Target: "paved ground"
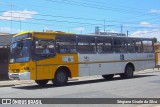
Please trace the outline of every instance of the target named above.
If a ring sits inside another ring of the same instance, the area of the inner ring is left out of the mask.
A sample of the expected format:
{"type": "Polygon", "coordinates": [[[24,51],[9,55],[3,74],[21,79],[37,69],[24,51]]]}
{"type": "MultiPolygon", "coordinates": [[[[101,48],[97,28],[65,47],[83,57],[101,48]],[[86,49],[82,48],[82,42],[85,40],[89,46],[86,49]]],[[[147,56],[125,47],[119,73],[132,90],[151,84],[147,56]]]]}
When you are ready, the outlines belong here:
{"type": "MultiPolygon", "coordinates": [[[[0,83],[0,87],[7,87],[23,84],[34,84],[36,83],[32,80],[1,80],[0,83]]],[[[71,79],[69,81],[71,82],[74,81],[72,82],[77,81],[83,81],[97,79],[101,78],[101,76],[94,76],[90,77],[91,76],[87,77],[83,77],[71,79]]],[[[156,72],[160,72],[160,69],[159,71],[156,67],[155,69],[150,69],[142,71],[135,72],[135,74],[142,74],[156,72]]]]}
{"type": "MultiPolygon", "coordinates": [[[[40,87],[35,84],[34,81],[20,81],[16,80],[12,81],[0,81],[0,86],[1,86],[0,90],[0,94],[1,98],[160,98],[160,73],[157,69],[153,70],[148,70],[142,71],[135,73],[135,77],[131,79],[121,79],[117,77],[110,81],[106,81],[100,76],[87,77],[72,79],[74,80],[70,80],[67,86],[57,87],[53,86],[51,82],[45,87],[40,87]]],[[[91,107],[89,106],[96,107],[103,107],[107,106],[114,107],[119,107],[123,106],[118,104],[114,105],[111,104],[107,105],[100,104],[88,105],[87,104],[83,105],[67,104],[61,105],[56,104],[53,106],[62,107],[91,107]]],[[[159,105],[153,104],[141,105],[143,104],[134,104],[136,105],[130,104],[132,105],[122,105],[125,107],[160,107],[159,105]]],[[[45,105],[36,105],[39,107],[43,107],[45,105]]],[[[46,105],[51,107],[54,105],[46,105]]],[[[15,107],[17,107],[20,105],[16,105],[15,107]]],[[[11,105],[11,107],[12,107],[15,105],[11,105]]],[[[4,104],[3,107],[5,107],[4,104]]]]}

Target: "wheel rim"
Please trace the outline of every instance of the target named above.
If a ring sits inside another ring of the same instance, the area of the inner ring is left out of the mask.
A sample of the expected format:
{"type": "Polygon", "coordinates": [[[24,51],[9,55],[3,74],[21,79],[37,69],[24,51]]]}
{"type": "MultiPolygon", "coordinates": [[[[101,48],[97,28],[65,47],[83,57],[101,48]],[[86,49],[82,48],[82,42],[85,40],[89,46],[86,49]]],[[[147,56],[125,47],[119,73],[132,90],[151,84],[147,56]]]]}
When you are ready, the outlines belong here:
{"type": "Polygon", "coordinates": [[[61,72],[59,72],[57,76],[57,80],[62,83],[66,81],[66,77],[65,73],[61,72]]]}
{"type": "Polygon", "coordinates": [[[127,73],[128,77],[132,77],[133,75],[133,71],[131,67],[128,67],[127,69],[127,73]]]}

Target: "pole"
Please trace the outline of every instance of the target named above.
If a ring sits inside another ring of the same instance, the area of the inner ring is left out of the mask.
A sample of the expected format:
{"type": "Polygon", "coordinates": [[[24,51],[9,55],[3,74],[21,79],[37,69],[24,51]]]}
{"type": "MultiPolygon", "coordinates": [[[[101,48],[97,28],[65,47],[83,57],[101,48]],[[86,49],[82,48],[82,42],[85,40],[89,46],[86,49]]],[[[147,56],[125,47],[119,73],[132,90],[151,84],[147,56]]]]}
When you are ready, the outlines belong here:
{"type": "Polygon", "coordinates": [[[121,25],[121,33],[123,33],[123,25],[121,25]]]}
{"type": "Polygon", "coordinates": [[[106,31],[105,28],[106,23],[104,19],[104,33],[106,31]]]}
{"type": "Polygon", "coordinates": [[[13,7],[12,3],[10,6],[11,6],[11,35],[12,33],[12,5],[13,7]]]}
{"type": "Polygon", "coordinates": [[[127,29],[127,38],[128,36],[129,31],[127,29]]]}

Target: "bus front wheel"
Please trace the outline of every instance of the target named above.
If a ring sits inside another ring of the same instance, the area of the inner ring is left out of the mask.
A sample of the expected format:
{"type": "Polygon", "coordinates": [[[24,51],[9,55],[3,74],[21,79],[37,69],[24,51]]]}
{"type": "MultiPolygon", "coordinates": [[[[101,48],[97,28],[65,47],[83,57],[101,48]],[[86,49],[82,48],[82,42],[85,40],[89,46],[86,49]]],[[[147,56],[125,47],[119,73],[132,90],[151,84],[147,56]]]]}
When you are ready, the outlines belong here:
{"type": "Polygon", "coordinates": [[[66,70],[61,69],[57,70],[57,71],[53,80],[52,80],[54,84],[54,85],[59,86],[61,86],[67,84],[68,78],[68,76],[66,72],[64,71],[66,70]]]}
{"type": "Polygon", "coordinates": [[[35,80],[36,83],[41,86],[45,86],[48,82],[48,80],[35,80]]]}
{"type": "Polygon", "coordinates": [[[129,65],[127,65],[125,69],[125,72],[121,74],[120,73],[121,78],[132,78],[133,76],[134,70],[133,66],[129,65]]]}

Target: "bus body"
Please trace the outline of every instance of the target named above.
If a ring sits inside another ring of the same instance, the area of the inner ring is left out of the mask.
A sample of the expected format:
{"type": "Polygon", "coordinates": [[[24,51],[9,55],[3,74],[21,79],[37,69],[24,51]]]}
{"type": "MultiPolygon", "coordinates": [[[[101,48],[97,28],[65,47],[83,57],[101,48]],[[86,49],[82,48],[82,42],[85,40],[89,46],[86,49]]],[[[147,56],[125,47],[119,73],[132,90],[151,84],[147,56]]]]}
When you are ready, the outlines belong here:
{"type": "Polygon", "coordinates": [[[9,75],[11,79],[16,79],[35,80],[37,84],[44,86],[50,80],[52,80],[54,84],[59,85],[63,85],[67,83],[68,77],[72,78],[75,77],[89,76],[98,75],[102,75],[106,79],[111,79],[114,75],[118,74],[123,78],[128,78],[133,77],[134,71],[137,71],[155,67],[155,59],[153,43],[153,39],[145,38],[137,38],[125,37],[101,35],[83,35],[71,34],[59,32],[54,32],[50,33],[46,32],[26,32],[15,35],[13,38],[10,48],[10,54],[9,75]],[[43,50],[46,44],[49,52],[49,53],[45,54],[43,50]]]}
{"type": "Polygon", "coordinates": [[[159,69],[160,65],[160,44],[154,44],[155,56],[156,67],[159,69]]]}

